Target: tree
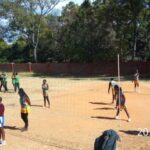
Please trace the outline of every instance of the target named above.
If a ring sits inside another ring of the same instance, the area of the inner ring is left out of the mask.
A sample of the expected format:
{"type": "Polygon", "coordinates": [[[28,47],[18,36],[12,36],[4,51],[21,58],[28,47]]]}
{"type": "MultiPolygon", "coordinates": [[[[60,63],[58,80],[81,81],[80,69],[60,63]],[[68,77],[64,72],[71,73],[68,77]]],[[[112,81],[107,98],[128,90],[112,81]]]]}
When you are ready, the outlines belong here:
{"type": "Polygon", "coordinates": [[[8,0],[4,0],[3,4],[3,8],[5,9],[7,17],[9,20],[9,26],[13,32],[20,33],[18,34],[24,36],[33,47],[34,51],[34,61],[37,62],[37,51],[39,43],[40,34],[42,31],[42,27],[45,21],[45,16],[47,16],[55,7],[58,3],[63,1],[65,0],[13,0],[15,1],[8,0]]]}

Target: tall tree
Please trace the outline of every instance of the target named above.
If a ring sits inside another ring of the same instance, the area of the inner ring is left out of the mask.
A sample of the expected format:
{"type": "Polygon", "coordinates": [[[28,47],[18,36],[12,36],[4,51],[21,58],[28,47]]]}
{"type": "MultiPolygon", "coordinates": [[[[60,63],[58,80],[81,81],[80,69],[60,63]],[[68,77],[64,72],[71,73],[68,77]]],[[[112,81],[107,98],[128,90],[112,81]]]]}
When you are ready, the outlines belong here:
{"type": "Polygon", "coordinates": [[[9,27],[11,27],[11,30],[15,31],[17,33],[21,34],[26,37],[28,41],[32,44],[34,51],[34,61],[37,62],[37,51],[39,43],[40,34],[42,31],[42,27],[44,23],[45,17],[46,16],[54,9],[56,5],[65,0],[13,0],[15,1],[9,0],[4,0],[3,3],[3,7],[6,11],[6,14],[9,19],[9,27]]]}

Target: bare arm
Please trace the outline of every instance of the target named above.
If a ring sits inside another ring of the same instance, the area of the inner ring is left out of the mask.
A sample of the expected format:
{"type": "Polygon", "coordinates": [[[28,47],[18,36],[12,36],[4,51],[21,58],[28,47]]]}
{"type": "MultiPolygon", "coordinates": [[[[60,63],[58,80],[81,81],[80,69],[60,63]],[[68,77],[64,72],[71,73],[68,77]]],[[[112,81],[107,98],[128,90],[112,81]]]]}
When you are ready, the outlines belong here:
{"type": "Polygon", "coordinates": [[[108,92],[109,93],[110,92],[111,84],[109,81],[108,92]]]}
{"type": "Polygon", "coordinates": [[[26,102],[29,103],[27,104],[31,106],[31,102],[28,96],[26,99],[26,102]]]}

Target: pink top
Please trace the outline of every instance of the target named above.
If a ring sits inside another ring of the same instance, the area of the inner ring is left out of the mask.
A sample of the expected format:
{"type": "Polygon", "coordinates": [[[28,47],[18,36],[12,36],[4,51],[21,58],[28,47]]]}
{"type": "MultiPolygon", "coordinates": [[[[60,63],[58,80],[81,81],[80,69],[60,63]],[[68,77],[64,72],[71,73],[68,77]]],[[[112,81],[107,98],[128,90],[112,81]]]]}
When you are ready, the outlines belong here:
{"type": "Polygon", "coordinates": [[[4,114],[5,108],[3,104],[1,102],[0,107],[0,116],[4,116],[4,114]]]}

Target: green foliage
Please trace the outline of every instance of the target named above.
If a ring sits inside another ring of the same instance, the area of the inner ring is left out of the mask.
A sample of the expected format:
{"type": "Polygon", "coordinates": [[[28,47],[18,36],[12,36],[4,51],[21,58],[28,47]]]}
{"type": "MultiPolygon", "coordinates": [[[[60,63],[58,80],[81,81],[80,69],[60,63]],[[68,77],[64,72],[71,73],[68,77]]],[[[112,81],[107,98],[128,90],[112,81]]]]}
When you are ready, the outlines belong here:
{"type": "Polygon", "coordinates": [[[10,33],[16,33],[19,39],[10,46],[8,46],[1,38],[0,43],[0,55],[2,61],[15,62],[24,62],[33,61],[34,56],[33,51],[36,50],[39,62],[88,62],[111,61],[116,60],[116,55],[119,53],[121,57],[122,61],[133,60],[150,60],[150,0],[95,0],[92,4],[90,0],[86,0],[79,6],[72,2],[68,3],[63,9],[61,16],[56,16],[48,14],[44,15],[36,12],[36,5],[27,9],[26,5],[21,5],[22,0],[12,1],[12,5],[7,5],[11,3],[6,3],[2,7],[4,11],[0,11],[0,15],[9,19],[9,27],[7,27],[7,35],[12,36],[10,33]]]}

